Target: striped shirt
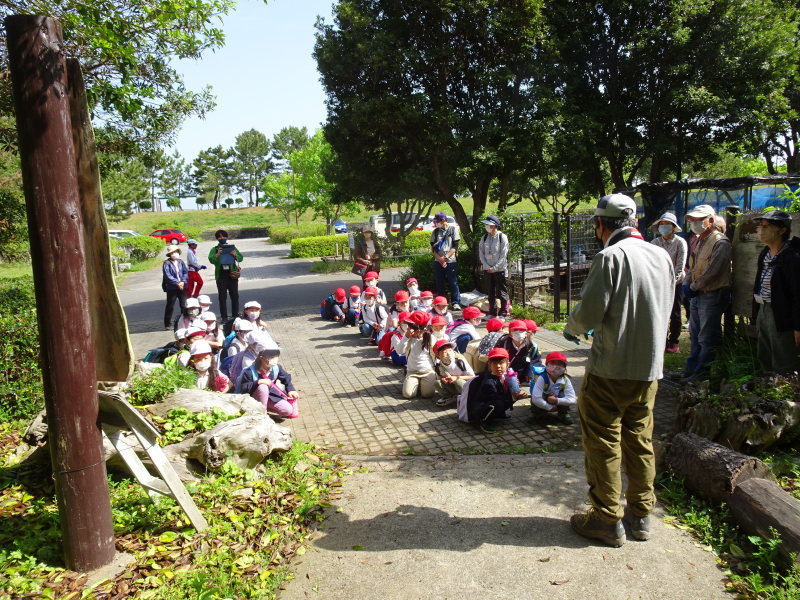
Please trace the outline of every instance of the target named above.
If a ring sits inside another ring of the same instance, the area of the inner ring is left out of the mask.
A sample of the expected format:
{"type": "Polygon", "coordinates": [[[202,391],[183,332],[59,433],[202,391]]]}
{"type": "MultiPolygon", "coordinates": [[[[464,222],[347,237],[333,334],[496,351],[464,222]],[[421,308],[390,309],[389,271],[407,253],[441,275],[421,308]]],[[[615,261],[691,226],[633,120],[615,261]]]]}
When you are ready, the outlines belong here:
{"type": "Polygon", "coordinates": [[[777,257],[789,244],[785,243],[774,256],[770,256],[769,250],[766,252],[762,261],[762,271],[759,283],[759,294],[764,302],[771,302],[771,281],[777,257]]]}

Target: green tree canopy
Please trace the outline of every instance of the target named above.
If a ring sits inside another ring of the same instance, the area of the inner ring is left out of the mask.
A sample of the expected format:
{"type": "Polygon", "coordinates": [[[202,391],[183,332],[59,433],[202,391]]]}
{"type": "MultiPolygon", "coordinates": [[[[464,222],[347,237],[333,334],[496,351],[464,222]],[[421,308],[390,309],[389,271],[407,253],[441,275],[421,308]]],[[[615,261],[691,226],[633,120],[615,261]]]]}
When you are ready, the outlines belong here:
{"type": "Polygon", "coordinates": [[[239,177],[237,184],[239,190],[248,192],[250,205],[257,205],[259,201],[259,189],[264,176],[272,170],[270,155],[272,148],[270,143],[264,134],[254,129],[251,129],[240,134],[236,138],[233,152],[234,166],[239,177]],[[255,201],[253,196],[255,191],[255,201]]]}
{"type": "Polygon", "coordinates": [[[288,158],[291,153],[304,147],[308,144],[309,138],[308,132],[306,127],[287,126],[283,128],[273,136],[272,145],[272,156],[279,170],[285,170],[289,167],[288,158]]]}
{"type": "Polygon", "coordinates": [[[235,179],[235,170],[233,164],[231,151],[223,149],[221,145],[201,151],[192,163],[192,188],[195,195],[207,197],[211,200],[211,204],[214,209],[218,208],[218,204],[221,197],[227,194],[230,189],[234,187],[235,179]]]}

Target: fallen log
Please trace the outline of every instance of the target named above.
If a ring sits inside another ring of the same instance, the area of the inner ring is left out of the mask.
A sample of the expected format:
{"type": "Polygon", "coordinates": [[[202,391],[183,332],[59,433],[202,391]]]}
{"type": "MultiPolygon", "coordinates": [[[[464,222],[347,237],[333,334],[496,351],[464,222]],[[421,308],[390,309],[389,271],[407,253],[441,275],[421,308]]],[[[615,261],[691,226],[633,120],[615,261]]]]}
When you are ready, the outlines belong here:
{"type": "Polygon", "coordinates": [[[731,449],[691,433],[680,433],[673,438],[666,456],[666,464],[674,472],[684,477],[687,486],[698,493],[716,501],[727,501],[738,484],[753,478],[771,479],[771,471],[763,462],[756,458],[742,454],[731,449]]]}
{"type": "Polygon", "coordinates": [[[774,482],[766,479],[752,478],[737,485],[728,501],[733,515],[737,521],[747,533],[758,535],[766,539],[773,539],[776,531],[781,540],[779,551],[785,561],[791,560],[791,555],[794,554],[794,560],[800,564],[800,502],[774,482]]]}

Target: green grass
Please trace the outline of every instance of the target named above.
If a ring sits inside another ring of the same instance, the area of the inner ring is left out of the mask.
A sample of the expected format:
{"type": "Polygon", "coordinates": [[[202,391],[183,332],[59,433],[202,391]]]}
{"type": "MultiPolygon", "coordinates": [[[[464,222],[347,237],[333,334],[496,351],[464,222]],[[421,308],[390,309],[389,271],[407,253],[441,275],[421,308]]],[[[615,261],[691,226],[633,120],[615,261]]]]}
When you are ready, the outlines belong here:
{"type": "Polygon", "coordinates": [[[32,277],[32,265],[27,262],[22,262],[4,263],[0,262],[0,279],[11,279],[24,276],[28,276],[32,277]]]}
{"type": "MultiPolygon", "coordinates": [[[[348,260],[344,261],[316,261],[311,266],[311,273],[326,274],[344,272],[349,272],[353,265],[352,261],[348,260]]],[[[413,259],[409,258],[395,259],[387,258],[381,261],[381,268],[400,267],[406,267],[410,265],[413,259]]]]}

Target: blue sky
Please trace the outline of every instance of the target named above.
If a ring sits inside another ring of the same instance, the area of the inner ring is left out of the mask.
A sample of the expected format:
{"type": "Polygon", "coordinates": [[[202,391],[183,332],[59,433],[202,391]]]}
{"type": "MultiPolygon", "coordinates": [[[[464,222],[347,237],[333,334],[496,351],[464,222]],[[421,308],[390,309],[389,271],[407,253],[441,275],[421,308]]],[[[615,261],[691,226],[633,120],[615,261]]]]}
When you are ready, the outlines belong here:
{"type": "Polygon", "coordinates": [[[175,148],[189,164],[201,150],[218,145],[231,148],[238,133],[255,128],[270,138],[284,126],[306,126],[311,134],[325,119],[324,95],[312,55],[317,15],[321,15],[330,24],[332,0],[271,0],[266,5],[260,0],[240,0],[237,10],[225,18],[223,25],[226,36],[225,46],[213,53],[208,53],[199,61],[181,61],[174,66],[184,75],[187,88],[197,91],[211,84],[218,106],[202,120],[195,118],[186,121],[176,139],[175,148]]]}

